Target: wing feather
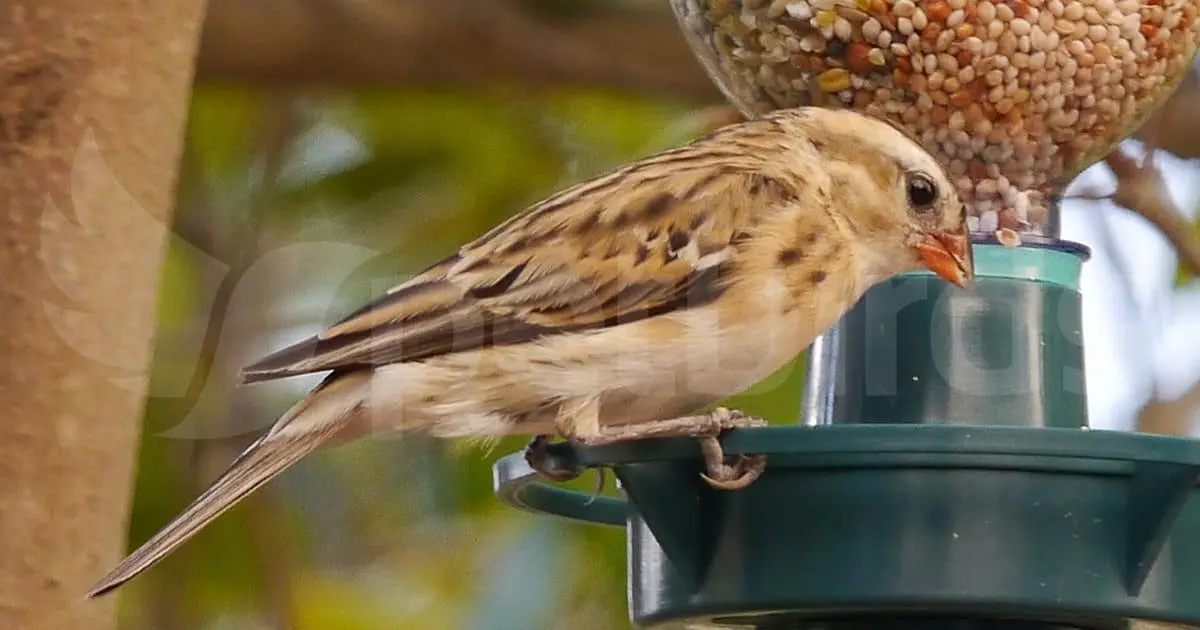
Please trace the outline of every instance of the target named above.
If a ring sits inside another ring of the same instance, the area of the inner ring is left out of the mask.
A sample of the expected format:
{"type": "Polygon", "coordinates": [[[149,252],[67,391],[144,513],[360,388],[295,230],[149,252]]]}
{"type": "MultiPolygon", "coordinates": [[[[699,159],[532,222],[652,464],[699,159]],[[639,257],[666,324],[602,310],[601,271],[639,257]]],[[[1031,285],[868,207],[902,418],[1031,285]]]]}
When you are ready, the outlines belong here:
{"type": "Polygon", "coordinates": [[[415,360],[499,344],[517,343],[552,334],[611,326],[703,304],[720,294],[738,248],[759,217],[796,195],[791,183],[769,178],[761,173],[762,160],[719,153],[708,155],[698,143],[691,150],[662,154],[566,190],[516,216],[317,335],[270,355],[242,371],[245,383],[320,371],[349,369],[415,360]]]}

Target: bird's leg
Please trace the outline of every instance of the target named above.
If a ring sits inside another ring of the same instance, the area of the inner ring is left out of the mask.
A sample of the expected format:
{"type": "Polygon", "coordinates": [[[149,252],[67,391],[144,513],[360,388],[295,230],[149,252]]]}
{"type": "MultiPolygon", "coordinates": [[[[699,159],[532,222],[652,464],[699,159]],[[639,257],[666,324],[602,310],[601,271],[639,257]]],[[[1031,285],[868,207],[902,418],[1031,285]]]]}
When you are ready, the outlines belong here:
{"type": "Polygon", "coordinates": [[[763,426],[767,423],[760,418],[747,416],[736,410],[717,408],[712,413],[613,427],[600,427],[598,420],[577,417],[563,424],[560,430],[568,440],[586,446],[599,446],[619,442],[653,438],[674,437],[699,437],[707,473],[700,476],[712,487],[725,490],[736,490],[746,487],[760,476],[766,465],[766,455],[740,456],[737,464],[730,466],[724,463],[724,452],[717,438],[728,429],[763,426]]]}
{"type": "Polygon", "coordinates": [[[694,437],[699,438],[716,437],[728,429],[765,426],[766,422],[760,418],[747,416],[738,411],[724,408],[718,408],[710,413],[625,425],[598,428],[593,431],[570,431],[566,436],[569,440],[587,446],[600,446],[625,441],[658,438],[681,437],[694,437]]]}

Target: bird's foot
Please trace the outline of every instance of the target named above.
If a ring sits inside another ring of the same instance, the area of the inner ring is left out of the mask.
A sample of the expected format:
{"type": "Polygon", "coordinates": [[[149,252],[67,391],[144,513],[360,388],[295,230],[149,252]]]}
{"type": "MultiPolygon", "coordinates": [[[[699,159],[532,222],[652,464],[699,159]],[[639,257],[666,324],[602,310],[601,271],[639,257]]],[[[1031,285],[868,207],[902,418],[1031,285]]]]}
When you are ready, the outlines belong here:
{"type": "Polygon", "coordinates": [[[736,464],[732,465],[725,463],[725,455],[718,438],[724,431],[734,428],[744,428],[762,426],[767,424],[763,419],[747,416],[739,411],[719,407],[709,414],[709,435],[700,436],[700,445],[706,468],[706,473],[701,473],[702,479],[713,488],[730,491],[743,489],[748,486],[760,476],[766,467],[766,455],[739,455],[736,464]]]}
{"type": "Polygon", "coordinates": [[[766,455],[739,455],[737,463],[733,465],[726,464],[723,450],[717,438],[713,437],[700,438],[700,446],[703,454],[707,472],[701,474],[702,479],[710,486],[717,489],[730,491],[744,489],[757,479],[766,468],[766,455]]]}
{"type": "Polygon", "coordinates": [[[552,465],[548,450],[550,435],[536,435],[527,445],[524,453],[526,461],[533,470],[543,477],[558,482],[570,481],[580,476],[584,469],[578,466],[572,467],[552,465]]]}
{"type": "Polygon", "coordinates": [[[728,430],[739,428],[749,428],[767,426],[767,422],[761,418],[747,415],[736,409],[732,410],[724,407],[717,407],[712,411],[700,417],[704,418],[702,431],[707,435],[716,436],[728,430]]]}
{"type": "MultiPolygon", "coordinates": [[[[723,450],[718,439],[721,434],[730,429],[766,426],[765,420],[721,407],[706,414],[622,426],[610,427],[588,434],[569,433],[565,436],[572,443],[587,447],[602,446],[620,442],[654,438],[687,437],[698,438],[705,460],[707,474],[700,475],[712,487],[725,490],[736,490],[746,487],[760,476],[765,468],[765,455],[740,455],[736,464],[726,465],[723,450]]],[[[537,436],[530,444],[526,452],[527,461],[536,470],[547,468],[546,436],[537,436]]],[[[547,477],[557,480],[572,479],[580,475],[581,469],[542,473],[547,477]],[[567,475],[560,478],[554,475],[567,475]]]]}

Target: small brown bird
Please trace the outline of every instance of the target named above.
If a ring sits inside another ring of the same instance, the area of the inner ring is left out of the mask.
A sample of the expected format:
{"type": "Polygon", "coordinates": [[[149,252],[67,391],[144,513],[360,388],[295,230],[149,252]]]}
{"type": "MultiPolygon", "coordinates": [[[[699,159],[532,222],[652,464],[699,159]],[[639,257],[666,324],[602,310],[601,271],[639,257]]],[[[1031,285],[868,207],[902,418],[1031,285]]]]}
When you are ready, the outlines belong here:
{"type": "Polygon", "coordinates": [[[235,460],[229,469],[176,518],[99,582],[89,596],[105,594],[153,565],[221,513],[314,449],[385,432],[420,430],[444,438],[491,439],[516,434],[536,436],[527,452],[532,468],[555,479],[577,474],[546,466],[545,436],[558,435],[580,445],[595,445],[654,436],[701,436],[710,479],[716,487],[737,488],[761,469],[761,459],[725,467],[715,435],[756,421],[723,409],[706,416],[675,419],[752,386],[793,358],[853,306],[868,288],[896,274],[925,267],[963,288],[974,278],[964,207],[942,167],[910,137],[888,122],[843,110],[800,108],[725,127],[692,143],[651,156],[561,192],[525,210],[321,333],[245,368],[242,379],[253,382],[323,371],[332,373],[235,460]]]}

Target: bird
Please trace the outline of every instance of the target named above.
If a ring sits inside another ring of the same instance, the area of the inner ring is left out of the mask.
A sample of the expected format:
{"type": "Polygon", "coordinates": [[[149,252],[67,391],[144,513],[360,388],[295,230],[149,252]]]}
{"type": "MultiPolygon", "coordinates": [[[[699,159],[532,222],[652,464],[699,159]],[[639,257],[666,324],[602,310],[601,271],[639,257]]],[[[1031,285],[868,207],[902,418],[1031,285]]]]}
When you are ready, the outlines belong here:
{"type": "Polygon", "coordinates": [[[318,333],[266,356],[241,371],[242,384],[324,372],[328,375],[258,438],[189,506],[100,580],[87,596],[102,596],[148,569],[225,511],[312,451],[375,435],[418,430],[439,438],[489,441],[512,435],[532,436],[525,457],[536,472],[550,479],[569,478],[580,471],[553,467],[546,456],[547,441],[556,435],[576,445],[593,446],[649,437],[693,436],[701,440],[708,482],[719,488],[739,488],[738,478],[761,473],[762,456],[742,456],[737,465],[725,465],[716,435],[731,428],[757,426],[763,421],[723,408],[697,416],[684,416],[749,388],[794,358],[854,306],[869,288],[898,274],[925,269],[968,291],[974,284],[974,265],[965,207],[942,164],[911,134],[890,119],[844,109],[803,107],[779,110],[724,127],[564,189],[528,207],[318,333]]]}

